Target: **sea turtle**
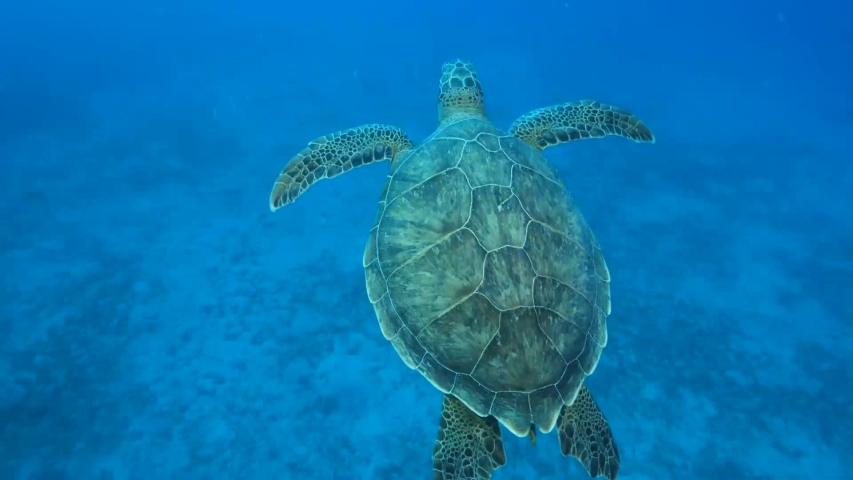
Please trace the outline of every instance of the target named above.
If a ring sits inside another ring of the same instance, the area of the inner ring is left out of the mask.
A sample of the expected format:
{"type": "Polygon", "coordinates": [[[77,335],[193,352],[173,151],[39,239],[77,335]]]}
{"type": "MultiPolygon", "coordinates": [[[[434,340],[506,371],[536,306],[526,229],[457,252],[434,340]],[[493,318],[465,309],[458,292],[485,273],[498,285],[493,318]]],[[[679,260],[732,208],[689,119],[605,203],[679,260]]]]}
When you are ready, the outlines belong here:
{"type": "Polygon", "coordinates": [[[594,371],[607,340],[606,318],[611,312],[609,273],[600,246],[554,168],[540,152],[547,147],[574,140],[616,135],[640,142],[654,142],[654,135],[638,118],[623,110],[594,101],[573,102],[535,110],[518,118],[505,133],[486,118],[482,86],[472,63],[459,60],[443,64],[439,90],[437,130],[418,146],[399,128],[372,123],[315,139],[283,168],[270,193],[270,207],[273,212],[292,202],[316,182],[371,163],[389,159],[390,168],[363,258],[368,297],[374,308],[382,332],[408,367],[417,370],[445,395],[433,455],[434,478],[449,480],[489,479],[493,471],[506,463],[499,423],[518,437],[530,436],[535,446],[535,427],[547,434],[556,426],[563,455],[577,457],[590,475],[616,479],[620,457],[609,425],[583,382],[594,371]]]}

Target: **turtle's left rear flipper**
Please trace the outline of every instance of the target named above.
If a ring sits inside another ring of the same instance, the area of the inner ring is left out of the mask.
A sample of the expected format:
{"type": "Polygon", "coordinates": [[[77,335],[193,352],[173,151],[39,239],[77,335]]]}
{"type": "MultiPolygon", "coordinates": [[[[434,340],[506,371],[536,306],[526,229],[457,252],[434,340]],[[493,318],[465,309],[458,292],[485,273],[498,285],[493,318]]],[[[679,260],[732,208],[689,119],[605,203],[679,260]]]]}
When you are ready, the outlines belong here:
{"type": "Polygon", "coordinates": [[[573,456],[581,462],[591,477],[603,476],[610,480],[615,480],[618,474],[620,463],[619,453],[609,424],[584,384],[581,389],[574,403],[570,406],[564,406],[560,414],[557,425],[562,454],[566,456],[573,456]]]}
{"type": "Polygon", "coordinates": [[[451,395],[445,395],[439,430],[433,453],[434,469],[434,480],[489,480],[493,471],[506,463],[499,424],[494,417],[480,417],[470,410],[460,401],[451,395]]]}

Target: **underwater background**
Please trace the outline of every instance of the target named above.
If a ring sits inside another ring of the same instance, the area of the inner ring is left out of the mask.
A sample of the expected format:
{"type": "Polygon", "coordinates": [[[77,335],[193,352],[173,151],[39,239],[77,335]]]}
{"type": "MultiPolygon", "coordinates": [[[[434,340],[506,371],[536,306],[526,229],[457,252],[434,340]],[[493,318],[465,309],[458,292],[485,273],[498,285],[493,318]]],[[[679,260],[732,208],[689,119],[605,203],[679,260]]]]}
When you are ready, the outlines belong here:
{"type": "MultiPolygon", "coordinates": [[[[588,383],[614,431],[622,459],[620,479],[853,479],[853,220],[852,7],[837,1],[672,2],[484,1],[239,2],[235,1],[73,2],[34,0],[0,4],[0,480],[429,479],[442,395],[416,372],[408,369],[383,337],[365,291],[362,255],[389,163],[367,166],[314,186],[295,203],[273,214],[267,204],[273,181],[290,158],[318,136],[365,123],[395,124],[418,142],[434,130],[441,63],[458,58],[474,62],[484,86],[489,118],[502,129],[529,110],[568,101],[594,99],[627,109],[647,123],[658,139],[652,146],[614,137],[574,142],[546,150],[603,246],[613,280],[608,346],[588,383]]],[[[494,473],[495,480],[588,478],[576,460],[561,456],[556,435],[541,435],[537,447],[504,431],[508,464],[494,473]]]]}

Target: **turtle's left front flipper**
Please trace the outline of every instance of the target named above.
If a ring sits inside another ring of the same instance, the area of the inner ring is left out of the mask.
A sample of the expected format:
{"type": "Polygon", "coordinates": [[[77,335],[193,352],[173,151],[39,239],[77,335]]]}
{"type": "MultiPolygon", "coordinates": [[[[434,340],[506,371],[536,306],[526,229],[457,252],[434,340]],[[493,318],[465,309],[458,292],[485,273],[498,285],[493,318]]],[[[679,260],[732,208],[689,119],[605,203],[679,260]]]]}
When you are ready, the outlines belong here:
{"type": "Polygon", "coordinates": [[[628,112],[613,106],[590,100],[578,101],[537,109],[518,118],[510,127],[510,133],[539,150],[562,143],[587,138],[599,138],[608,135],[620,136],[639,142],[654,142],[655,138],[649,128],[635,116],[628,112]]]}
{"type": "Polygon", "coordinates": [[[294,201],[313,184],[320,180],[334,177],[353,168],[383,160],[392,160],[403,151],[410,150],[415,146],[400,128],[387,125],[369,124],[321,137],[312,141],[285,166],[275,182],[270,195],[270,207],[273,212],[294,201]]]}
{"type": "Polygon", "coordinates": [[[611,429],[608,422],[594,401],[587,387],[583,384],[573,404],[562,408],[557,424],[558,433],[562,454],[566,456],[573,456],[579,460],[591,477],[603,476],[610,480],[616,480],[620,466],[620,456],[611,429]]]}

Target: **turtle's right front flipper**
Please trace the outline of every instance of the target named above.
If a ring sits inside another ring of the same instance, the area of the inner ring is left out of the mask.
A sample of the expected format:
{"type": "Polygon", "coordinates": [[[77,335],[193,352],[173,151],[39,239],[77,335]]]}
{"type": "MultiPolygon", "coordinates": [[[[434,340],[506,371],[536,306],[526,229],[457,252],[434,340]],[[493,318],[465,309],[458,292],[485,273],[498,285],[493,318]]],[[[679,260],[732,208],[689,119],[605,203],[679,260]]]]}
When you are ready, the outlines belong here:
{"type": "Polygon", "coordinates": [[[580,139],[599,138],[609,135],[618,136],[642,143],[655,143],[655,138],[650,129],[634,115],[617,107],[590,100],[584,100],[545,107],[530,112],[518,118],[510,127],[510,134],[514,135],[540,151],[550,146],[580,139]]]}
{"type": "Polygon", "coordinates": [[[273,212],[294,201],[313,184],[322,179],[332,178],[342,173],[362,165],[384,160],[393,160],[400,152],[414,148],[413,142],[398,128],[386,125],[372,124],[358,127],[321,137],[310,142],[307,148],[298,153],[285,167],[276,180],[270,195],[270,207],[273,212]]]}

